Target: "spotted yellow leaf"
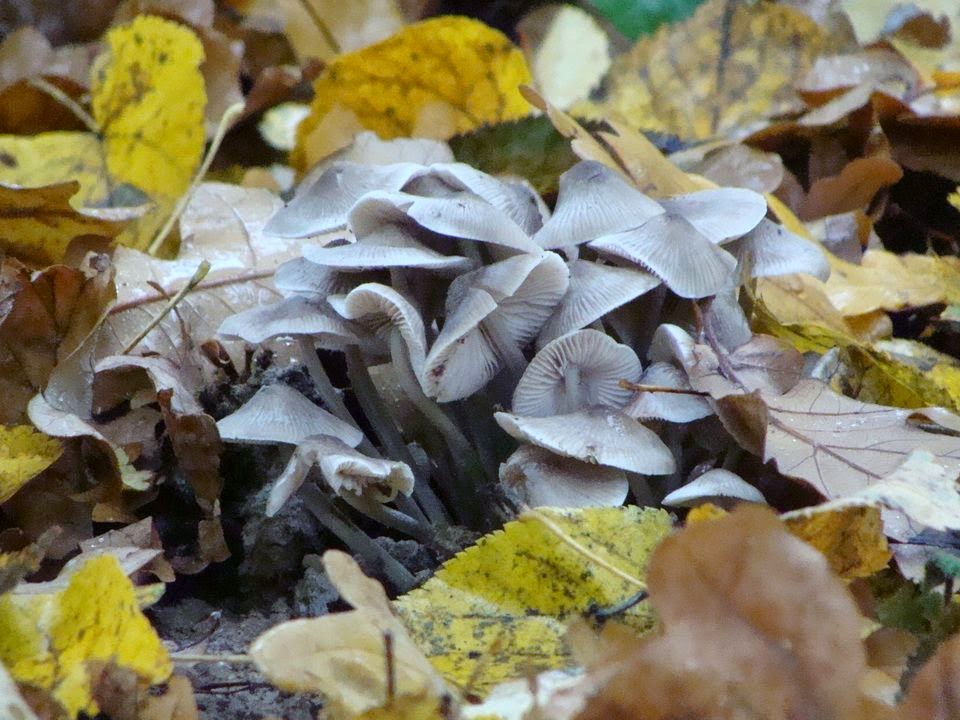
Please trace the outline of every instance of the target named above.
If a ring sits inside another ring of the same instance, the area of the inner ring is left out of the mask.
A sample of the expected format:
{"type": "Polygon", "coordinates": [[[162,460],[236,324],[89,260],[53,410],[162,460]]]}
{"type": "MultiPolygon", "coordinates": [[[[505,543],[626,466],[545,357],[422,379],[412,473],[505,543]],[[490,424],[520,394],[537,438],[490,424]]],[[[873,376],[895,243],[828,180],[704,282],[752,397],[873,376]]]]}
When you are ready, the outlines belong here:
{"type": "Polygon", "coordinates": [[[733,0],[708,0],[687,20],[662,27],[655,35],[641,39],[633,49],[615,61],[604,85],[602,98],[575,111],[597,117],[618,116],[636,128],[673,134],[691,140],[748,132],[751,126],[767,118],[800,107],[792,89],[794,79],[802,75],[824,45],[824,34],[817,24],[802,12],[776,3],[733,0]]]}
{"type": "MultiPolygon", "coordinates": [[[[497,683],[540,670],[562,667],[571,663],[563,643],[564,621],[578,614],[613,607],[637,594],[637,587],[572,547],[541,521],[513,521],[447,562],[425,585],[398,599],[395,604],[410,634],[446,680],[482,693],[497,683]]],[[[670,515],[657,509],[628,508],[548,509],[540,510],[566,537],[624,573],[642,579],[650,552],[671,529],[670,515]]],[[[640,631],[652,628],[653,619],[645,603],[638,604],[619,617],[640,631]]]]}
{"type": "Polygon", "coordinates": [[[91,696],[87,662],[93,660],[110,662],[132,671],[150,684],[163,682],[171,674],[172,666],[168,654],[146,617],[140,611],[134,587],[112,555],[92,557],[71,576],[68,586],[62,592],[42,594],[8,594],[0,597],[0,660],[17,682],[38,687],[48,692],[63,708],[70,718],[82,711],[94,716],[99,710],[91,696]]]}
{"type": "Polygon", "coordinates": [[[72,199],[73,207],[150,205],[150,209],[129,225],[118,237],[119,243],[139,248],[146,247],[192,179],[201,158],[205,141],[203,121],[207,98],[204,82],[199,67],[204,58],[201,42],[191,29],[158,17],[146,15],[135,18],[131,23],[113,28],[105,36],[104,48],[91,68],[91,110],[96,132],[67,132],[45,133],[30,137],[0,135],[0,183],[34,187],[77,180],[81,190],[72,199]]]}
{"type": "Polygon", "coordinates": [[[9,499],[27,482],[55,462],[61,456],[62,448],[59,442],[27,425],[9,427],[0,425],[0,504],[9,499]]]}
{"type": "Polygon", "coordinates": [[[865,505],[851,505],[837,508],[820,508],[816,506],[785,514],[782,519],[790,532],[814,547],[826,557],[832,568],[841,577],[848,580],[869,576],[885,568],[892,556],[884,532],[879,508],[865,505]]]}
{"type": "Polygon", "coordinates": [[[443,16],[408,26],[387,39],[364,49],[342,55],[331,61],[314,85],[315,96],[310,114],[299,126],[297,145],[291,156],[291,163],[303,170],[321,158],[318,144],[331,129],[324,122],[332,112],[338,117],[338,123],[370,129],[385,138],[416,135],[443,138],[474,129],[484,124],[520,118],[530,113],[530,107],[517,90],[520,85],[530,81],[530,73],[522,54],[503,34],[475,20],[453,16],[443,16]]]}

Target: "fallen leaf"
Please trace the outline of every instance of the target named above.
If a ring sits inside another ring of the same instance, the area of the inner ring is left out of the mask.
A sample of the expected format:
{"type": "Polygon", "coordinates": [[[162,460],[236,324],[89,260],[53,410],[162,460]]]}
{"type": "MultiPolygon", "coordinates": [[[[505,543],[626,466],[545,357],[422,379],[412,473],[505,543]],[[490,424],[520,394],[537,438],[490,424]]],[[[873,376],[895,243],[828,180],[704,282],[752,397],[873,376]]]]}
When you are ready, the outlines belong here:
{"type": "Polygon", "coordinates": [[[520,51],[503,35],[478,21],[462,17],[446,16],[428,20],[406,27],[388,39],[365,49],[339,56],[330,63],[314,84],[315,98],[309,115],[298,128],[298,144],[291,156],[291,164],[303,171],[323,157],[311,149],[311,139],[328,113],[337,109],[351,113],[362,127],[375,131],[383,138],[406,136],[416,135],[444,138],[473,129],[483,124],[519,118],[529,114],[529,107],[516,88],[529,80],[530,75],[520,51]],[[436,119],[437,126],[429,127],[424,118],[436,119]]]}
{"type": "Polygon", "coordinates": [[[708,0],[688,19],[662,28],[653,36],[641,39],[631,51],[616,60],[605,82],[603,97],[574,111],[587,111],[588,116],[619,116],[634,128],[674,134],[689,141],[744,134],[752,125],[800,106],[789,81],[805,72],[824,43],[822,31],[809,17],[789,7],[771,3],[744,4],[730,0],[708,0]]]}
{"type": "MultiPolygon", "coordinates": [[[[563,621],[594,608],[609,608],[636,594],[638,588],[571,548],[539,521],[533,519],[508,523],[502,530],[487,536],[449,561],[422,586],[398,599],[395,604],[412,637],[448,681],[482,694],[496,684],[526,672],[566,666],[571,662],[563,643],[563,621]]],[[[569,536],[622,571],[642,579],[647,555],[671,528],[670,516],[662,511],[632,507],[540,510],[569,536]]],[[[642,602],[624,615],[636,630],[649,630],[653,620],[642,602]]]]}
{"type": "Polygon", "coordinates": [[[847,580],[871,576],[886,567],[892,555],[888,547],[879,508],[866,505],[849,505],[841,507],[820,505],[788,513],[781,518],[790,532],[814,547],[826,557],[833,571],[840,577],[847,580]]]}
{"type": "Polygon", "coordinates": [[[15,683],[4,666],[0,663],[0,716],[17,720],[38,720],[37,716],[21,695],[15,683]]]}
{"type": "Polygon", "coordinates": [[[934,656],[927,661],[910,683],[907,694],[898,708],[898,718],[909,720],[920,718],[927,720],[948,720],[956,716],[960,701],[960,636],[954,636],[942,644],[934,656]]]}
{"type": "Polygon", "coordinates": [[[82,711],[96,715],[97,708],[90,695],[90,679],[86,663],[91,660],[111,661],[122,667],[129,668],[150,683],[162,682],[170,675],[172,668],[167,652],[147,620],[139,610],[134,588],[111,555],[91,558],[72,576],[66,589],[59,593],[46,595],[6,595],[0,598],[0,659],[16,681],[48,690],[71,717],[82,711]]]}
{"type": "Polygon", "coordinates": [[[63,451],[60,443],[27,425],[12,426],[0,426],[0,504],[11,497],[25,484],[56,461],[63,451]]]}

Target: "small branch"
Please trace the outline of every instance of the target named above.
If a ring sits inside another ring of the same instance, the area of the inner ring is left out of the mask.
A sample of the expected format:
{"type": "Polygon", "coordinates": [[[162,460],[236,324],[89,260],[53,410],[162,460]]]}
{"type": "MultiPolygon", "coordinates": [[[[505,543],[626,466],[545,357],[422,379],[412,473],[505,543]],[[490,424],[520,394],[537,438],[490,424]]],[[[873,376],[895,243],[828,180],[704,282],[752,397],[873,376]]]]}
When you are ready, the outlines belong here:
{"type": "Polygon", "coordinates": [[[309,0],[299,0],[300,4],[303,8],[334,53],[339,55],[342,51],[340,44],[336,40],[328,26],[323,19],[312,5],[309,0]]]}
{"type": "Polygon", "coordinates": [[[244,654],[219,654],[185,653],[171,653],[170,657],[176,663],[213,662],[221,662],[239,664],[254,663],[253,659],[250,655],[244,654]]]}
{"type": "Polygon", "coordinates": [[[127,345],[121,353],[123,355],[129,354],[176,306],[179,302],[205,278],[211,267],[209,261],[203,260],[185,286],[178,291],[167,303],[164,307],[138,335],[131,341],[127,345]]]}
{"type": "Polygon", "coordinates": [[[698,391],[691,389],[676,388],[667,386],[655,385],[636,383],[623,379],[618,382],[620,388],[640,392],[651,392],[690,395],[705,397],[710,396],[708,392],[698,391]]]}
{"type": "Polygon", "coordinates": [[[244,111],[244,103],[235,103],[226,109],[219,123],[206,154],[190,185],[180,198],[164,225],[154,238],[146,252],[151,255],[156,255],[170,231],[182,214],[196,189],[207,173],[227,131],[235,119],[244,111]]]}
{"type": "Polygon", "coordinates": [[[100,135],[100,129],[95,119],[88,113],[74,100],[56,86],[41,77],[35,77],[30,79],[26,82],[31,86],[50,96],[69,110],[84,124],[88,131],[96,135],[100,135]]]}

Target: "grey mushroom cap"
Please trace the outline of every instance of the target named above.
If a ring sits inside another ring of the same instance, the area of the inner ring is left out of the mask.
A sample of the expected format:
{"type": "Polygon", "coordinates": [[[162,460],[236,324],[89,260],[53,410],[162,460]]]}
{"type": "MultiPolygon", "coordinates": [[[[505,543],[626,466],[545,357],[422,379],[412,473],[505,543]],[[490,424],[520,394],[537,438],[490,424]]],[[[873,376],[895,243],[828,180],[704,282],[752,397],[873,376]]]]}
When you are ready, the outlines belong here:
{"type": "Polygon", "coordinates": [[[752,277],[765,277],[799,273],[805,273],[824,281],[829,277],[831,270],[825,254],[816,244],[801,237],[768,219],[764,219],[748,234],[739,240],[730,249],[737,257],[741,266],[748,268],[752,277]]]}
{"type": "Polygon", "coordinates": [[[272,337],[289,336],[311,336],[323,347],[335,349],[360,342],[348,325],[330,311],[323,300],[295,295],[273,304],[254,307],[226,318],[217,330],[220,335],[239,338],[251,343],[260,343],[272,337]]]}
{"type": "MultiPolygon", "coordinates": [[[[642,391],[637,393],[623,409],[624,413],[636,419],[657,419],[677,423],[691,422],[714,414],[711,404],[703,397],[692,394],[642,391]]],[[[691,389],[689,381],[684,373],[673,365],[663,362],[656,362],[649,366],[641,376],[639,384],[687,390],[691,389]]]]}
{"type": "Polygon", "coordinates": [[[422,380],[427,395],[445,402],[467,397],[483,387],[503,366],[518,362],[526,363],[519,349],[531,342],[566,290],[568,281],[566,264],[554,253],[539,251],[535,254],[517,255],[456,278],[448,291],[446,320],[426,359],[422,380]]]}
{"type": "Polygon", "coordinates": [[[681,216],[662,212],[634,229],[603,236],[589,243],[589,247],[604,256],[620,258],[636,264],[658,276],[677,295],[687,298],[702,298],[715,294],[730,283],[736,266],[735,258],[704,236],[688,221],[681,216]]]}
{"type": "Polygon", "coordinates": [[[337,438],[324,435],[306,437],[299,444],[283,472],[277,479],[271,489],[267,505],[267,516],[273,516],[303,483],[314,466],[318,466],[325,481],[338,495],[348,493],[383,503],[392,501],[400,491],[406,495],[411,494],[414,486],[414,477],[410,467],[401,462],[369,457],[355,450],[337,438]]]}
{"type": "Polygon", "coordinates": [[[622,470],[589,464],[578,460],[557,455],[545,449],[530,445],[524,445],[517,449],[499,468],[499,476],[501,484],[529,506],[572,507],[608,507],[621,505],[627,497],[629,486],[626,475],[622,470]]]}
{"type": "Polygon", "coordinates": [[[543,249],[557,249],[578,245],[603,236],[636,228],[654,216],[664,212],[660,204],[633,187],[615,171],[596,161],[582,161],[560,176],[558,200],[553,214],[533,238],[543,249]]]}
{"type": "Polygon", "coordinates": [[[568,289],[560,303],[544,325],[537,339],[537,347],[542,347],[557,337],[586,326],[601,318],[611,311],[633,300],[661,284],[660,279],[640,269],[624,268],[583,260],[574,260],[568,263],[570,278],[568,289]]]}
{"type": "Polygon", "coordinates": [[[310,262],[305,257],[298,257],[280,264],[274,273],[273,281],[278,290],[287,294],[303,294],[324,297],[331,294],[342,294],[347,292],[358,283],[375,280],[376,273],[348,272],[310,262]]]}
{"type": "Polygon", "coordinates": [[[765,498],[757,488],[743,480],[739,475],[724,469],[717,468],[706,472],[687,484],[670,493],[663,499],[662,504],[669,507],[693,507],[706,503],[711,503],[727,509],[740,502],[766,504],[765,498]]]}
{"type": "Polygon", "coordinates": [[[222,440],[230,442],[261,444],[298,444],[307,437],[319,434],[328,435],[338,438],[351,447],[359,445],[363,438],[362,432],[317,406],[296,390],[284,384],[275,384],[261,387],[253,397],[236,411],[216,422],[222,440]]]}
{"type": "Polygon", "coordinates": [[[266,224],[263,232],[281,237],[300,238],[346,228],[348,213],[358,199],[370,191],[379,190],[399,190],[412,178],[426,170],[424,166],[414,163],[399,163],[388,165],[371,165],[348,162],[337,162],[328,167],[312,185],[301,190],[289,204],[277,212],[266,224]]]}
{"type": "Polygon", "coordinates": [[[517,384],[512,401],[512,411],[519,415],[541,417],[566,414],[593,407],[621,409],[630,399],[633,392],[620,386],[620,380],[635,382],[640,376],[642,369],[640,360],[630,346],[620,344],[602,332],[589,329],[566,334],[547,344],[532,360],[517,384]]]}
{"type": "Polygon", "coordinates": [[[667,212],[681,215],[703,235],[713,242],[719,244],[742,236],[753,230],[767,214],[767,201],[762,195],[746,188],[723,187],[704,190],[660,200],[660,203],[667,212]]]}
{"type": "Polygon", "coordinates": [[[503,412],[494,413],[495,421],[512,437],[549,450],[559,455],[575,458],[586,462],[649,475],[665,475],[675,471],[675,462],[672,454],[656,434],[636,421],[619,412],[599,409],[548,417],[525,417],[503,412]]]}

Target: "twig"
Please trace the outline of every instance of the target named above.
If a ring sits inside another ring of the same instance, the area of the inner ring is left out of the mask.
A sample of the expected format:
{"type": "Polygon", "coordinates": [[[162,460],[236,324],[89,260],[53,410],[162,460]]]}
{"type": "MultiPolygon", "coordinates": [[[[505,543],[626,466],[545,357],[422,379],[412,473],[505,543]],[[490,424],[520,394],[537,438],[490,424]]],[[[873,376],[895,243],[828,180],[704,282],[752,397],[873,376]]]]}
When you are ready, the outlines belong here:
{"type": "Polygon", "coordinates": [[[127,355],[176,307],[176,305],[205,278],[211,267],[209,261],[203,260],[191,278],[167,303],[164,307],[151,321],[124,349],[120,354],[127,355]]]}
{"type": "Polygon", "coordinates": [[[691,395],[705,397],[710,397],[708,392],[666,386],[637,383],[622,379],[618,383],[621,388],[639,392],[652,392],[691,395]]]}
{"type": "Polygon", "coordinates": [[[68,95],[59,88],[41,77],[34,77],[27,81],[29,85],[45,93],[53,98],[69,110],[83,123],[87,130],[96,135],[100,135],[100,129],[95,119],[89,114],[75,101],[68,95]]]}
{"type": "Polygon", "coordinates": [[[238,664],[253,663],[253,659],[250,655],[244,654],[213,654],[191,653],[173,653],[169,656],[176,663],[211,662],[221,662],[238,664]]]}
{"type": "Polygon", "coordinates": [[[299,0],[300,4],[308,15],[334,53],[335,54],[341,54],[342,50],[340,45],[335,38],[327,25],[323,19],[312,5],[309,0],[299,0]]]}

